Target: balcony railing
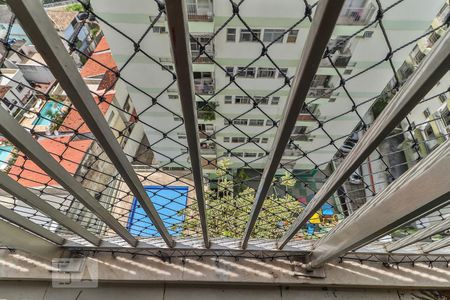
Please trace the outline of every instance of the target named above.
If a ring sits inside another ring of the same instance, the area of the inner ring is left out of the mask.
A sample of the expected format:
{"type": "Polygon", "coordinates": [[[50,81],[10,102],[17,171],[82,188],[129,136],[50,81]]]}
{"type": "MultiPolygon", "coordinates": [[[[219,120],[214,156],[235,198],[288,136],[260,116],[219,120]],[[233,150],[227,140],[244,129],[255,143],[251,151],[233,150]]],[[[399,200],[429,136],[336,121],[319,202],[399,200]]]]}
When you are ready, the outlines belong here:
{"type": "Polygon", "coordinates": [[[310,88],[310,90],[308,92],[307,97],[318,98],[329,98],[333,95],[332,94],[334,88],[331,84],[329,87],[320,87],[310,88]]]}
{"type": "Polygon", "coordinates": [[[198,94],[210,94],[208,95],[214,94],[214,89],[215,91],[214,84],[215,83],[196,83],[195,86],[195,92],[198,94]]]}
{"type": "Polygon", "coordinates": [[[213,19],[213,10],[212,3],[210,2],[204,1],[204,3],[187,3],[188,20],[191,21],[212,21],[213,19]]]}

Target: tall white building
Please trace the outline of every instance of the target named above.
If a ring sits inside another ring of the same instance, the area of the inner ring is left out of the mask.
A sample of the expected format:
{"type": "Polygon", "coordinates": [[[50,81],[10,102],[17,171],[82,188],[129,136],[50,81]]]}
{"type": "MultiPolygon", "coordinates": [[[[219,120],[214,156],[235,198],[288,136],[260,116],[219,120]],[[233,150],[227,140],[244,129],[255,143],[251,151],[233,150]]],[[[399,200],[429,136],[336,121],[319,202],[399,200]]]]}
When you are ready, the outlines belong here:
{"type": "MultiPolygon", "coordinates": [[[[305,8],[303,1],[293,0],[272,1],[246,0],[239,7],[239,14],[252,30],[253,35],[238,17],[234,16],[230,1],[188,0],[189,30],[202,43],[207,42],[214,33],[219,32],[204,50],[214,59],[215,63],[203,55],[192,64],[198,103],[203,103],[202,99],[211,101],[217,113],[209,111],[199,112],[198,119],[200,130],[208,135],[213,135],[214,141],[205,139],[205,135],[201,133],[202,156],[209,160],[231,155],[235,167],[242,167],[245,160],[254,168],[263,168],[267,160],[265,151],[270,151],[276,131],[272,121],[283,119],[283,111],[289,91],[283,73],[290,77],[295,74],[310,26],[309,19],[297,23],[304,16],[305,8]],[[254,33],[266,46],[273,42],[268,51],[276,66],[265,56],[251,62],[260,56],[263,46],[254,38],[254,33]],[[227,72],[236,75],[236,83],[231,83],[227,72]],[[253,97],[259,104],[256,110],[248,96],[253,97]],[[280,35],[292,26],[292,30],[279,39],[280,35]],[[243,73],[238,71],[252,63],[243,73]],[[247,136],[254,137],[249,144],[247,136]]],[[[176,84],[171,84],[173,75],[163,69],[173,69],[167,23],[164,17],[157,19],[159,12],[155,1],[129,1],[123,10],[124,1],[115,0],[93,0],[92,4],[95,12],[119,31],[100,22],[119,68],[126,65],[120,74],[136,87],[128,86],[129,92],[141,120],[147,124],[145,131],[155,152],[155,163],[163,166],[177,168],[181,165],[189,165],[188,155],[185,151],[186,135],[179,117],[181,113],[176,84]],[[139,47],[164,67],[140,53],[130,58],[136,49],[132,41],[139,41],[145,35],[139,47]],[[155,27],[145,34],[150,25],[156,18],[155,27]],[[155,97],[160,94],[154,104],[146,93],[155,97]]],[[[323,123],[323,128],[307,133],[317,127],[319,123],[306,112],[300,113],[292,138],[304,152],[314,151],[308,157],[323,168],[336,152],[336,147],[330,144],[330,136],[339,148],[347,135],[353,130],[360,120],[355,111],[351,111],[353,105],[342,88],[329,92],[340,84],[340,79],[328,60],[323,60],[312,85],[306,102],[316,99],[308,108],[323,123]]],[[[333,55],[333,62],[341,74],[346,78],[354,75],[385,58],[389,51],[379,23],[366,28],[377,16],[376,2],[369,0],[348,0],[342,11],[329,46],[341,45],[333,55]],[[340,42],[356,33],[354,37],[344,43],[340,42]]],[[[443,4],[443,0],[409,0],[394,7],[384,14],[383,21],[392,49],[397,49],[423,33],[438,13],[443,4]]],[[[355,102],[359,114],[364,115],[372,103],[367,100],[379,94],[393,75],[389,62],[385,61],[367,72],[347,81],[346,87],[355,102]]],[[[310,169],[314,166],[309,159],[304,158],[292,161],[302,153],[291,146],[286,152],[282,162],[293,161],[289,166],[294,169],[310,169]]],[[[397,70],[414,47],[413,43],[396,51],[392,59],[397,70]]],[[[198,55],[201,47],[193,40],[191,44],[193,58],[198,55]]],[[[395,0],[383,0],[382,4],[384,8],[394,4],[395,0]]]]}

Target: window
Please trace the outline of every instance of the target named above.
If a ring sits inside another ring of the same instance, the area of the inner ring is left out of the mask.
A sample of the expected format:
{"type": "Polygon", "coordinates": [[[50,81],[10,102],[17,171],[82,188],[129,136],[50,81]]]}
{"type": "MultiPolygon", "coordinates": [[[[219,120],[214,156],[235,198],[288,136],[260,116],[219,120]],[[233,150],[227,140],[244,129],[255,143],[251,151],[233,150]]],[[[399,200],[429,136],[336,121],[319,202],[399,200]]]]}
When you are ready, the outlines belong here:
{"type": "Polygon", "coordinates": [[[227,67],[225,68],[227,73],[226,76],[228,76],[228,77],[233,75],[234,73],[234,67],[227,67]]]}
{"type": "Polygon", "coordinates": [[[274,121],[270,120],[267,120],[266,122],[266,126],[275,126],[274,121]]]}
{"type": "Polygon", "coordinates": [[[287,37],[287,43],[295,43],[297,39],[298,31],[299,30],[290,30],[287,37]]]}
{"type": "Polygon", "coordinates": [[[268,97],[255,96],[254,98],[255,100],[258,104],[262,104],[267,105],[269,101],[268,97]]]}
{"type": "Polygon", "coordinates": [[[171,94],[173,95],[168,95],[168,98],[171,100],[176,100],[180,97],[177,95],[175,95],[171,94]]]}
{"type": "Polygon", "coordinates": [[[276,96],[273,96],[272,98],[271,105],[278,105],[279,103],[280,97],[276,96]]]}
{"type": "Polygon", "coordinates": [[[153,28],[153,32],[156,33],[165,33],[166,31],[164,26],[154,26],[153,28]]]}
{"type": "Polygon", "coordinates": [[[251,99],[247,96],[235,96],[235,104],[249,104],[251,103],[251,99]]]}
{"type": "Polygon", "coordinates": [[[260,119],[250,119],[249,122],[249,126],[263,126],[264,124],[264,120],[260,119]]]}
{"type": "Polygon", "coordinates": [[[173,117],[174,121],[182,121],[182,120],[179,116],[174,114],[173,117]]]}
{"type": "Polygon", "coordinates": [[[431,114],[429,108],[425,109],[423,112],[423,116],[424,114],[425,118],[428,118],[430,115],[431,114]]]}
{"type": "Polygon", "coordinates": [[[268,138],[262,138],[261,141],[261,143],[268,143],[268,138]]]}
{"type": "Polygon", "coordinates": [[[258,156],[259,158],[264,156],[266,154],[264,153],[258,153],[258,156]]]}
{"type": "Polygon", "coordinates": [[[226,143],[230,142],[230,138],[228,137],[224,137],[223,140],[223,142],[227,142],[226,143]]]}
{"type": "Polygon", "coordinates": [[[227,30],[226,41],[229,42],[235,42],[236,40],[236,29],[234,28],[228,28],[227,30]]]}
{"type": "Polygon", "coordinates": [[[131,101],[130,96],[128,96],[123,107],[123,110],[127,112],[129,112],[131,107],[130,101],[130,99],[131,101]]]}
{"type": "Polygon", "coordinates": [[[431,126],[432,125],[428,125],[425,129],[424,132],[427,138],[432,139],[436,138],[435,137],[433,130],[431,126]]]}
{"type": "Polygon", "coordinates": [[[24,88],[24,86],[20,83],[19,83],[16,88],[16,89],[18,92],[22,92],[22,91],[24,88]]]}
{"type": "Polygon", "coordinates": [[[296,126],[293,131],[293,134],[304,134],[306,132],[307,128],[306,126],[296,126]]]}
{"type": "Polygon", "coordinates": [[[289,68],[280,68],[280,71],[278,73],[278,78],[284,78],[286,75],[287,77],[288,69],[289,68]]]}
{"type": "Polygon", "coordinates": [[[365,31],[363,34],[363,38],[371,38],[373,35],[374,31],[365,31]]]}
{"type": "Polygon", "coordinates": [[[447,108],[445,111],[443,111],[441,115],[443,120],[446,125],[446,126],[450,126],[450,112],[447,108]]]}
{"type": "Polygon", "coordinates": [[[351,74],[353,70],[351,69],[345,69],[343,73],[345,75],[350,75],[351,74]]]}
{"type": "Polygon", "coordinates": [[[238,67],[238,71],[236,75],[238,77],[250,78],[254,78],[255,76],[255,68],[253,67],[247,67],[249,68],[242,67],[238,67]]]}
{"type": "Polygon", "coordinates": [[[179,139],[187,139],[187,137],[185,133],[177,133],[178,140],[179,139]]]}
{"type": "Polygon", "coordinates": [[[243,157],[243,153],[241,152],[233,152],[232,151],[231,156],[238,157],[243,157]]]}
{"type": "Polygon", "coordinates": [[[246,142],[246,138],[244,137],[232,137],[231,139],[231,143],[244,143],[246,142]]]}
{"type": "Polygon", "coordinates": [[[431,44],[433,44],[437,42],[437,41],[440,37],[440,35],[436,32],[432,32],[429,37],[429,40],[431,44]]]}
{"type": "Polygon", "coordinates": [[[115,116],[115,113],[112,109],[111,113],[108,118],[107,123],[111,125],[111,123],[115,116]]]}
{"type": "Polygon", "coordinates": [[[265,29],[264,32],[263,42],[271,42],[282,43],[283,41],[283,36],[284,30],[280,29],[265,29]]]}
{"type": "Polygon", "coordinates": [[[257,77],[260,78],[273,78],[275,77],[276,69],[274,68],[258,68],[257,77]]]}
{"type": "Polygon", "coordinates": [[[241,29],[240,32],[240,42],[257,42],[260,38],[261,30],[259,29],[252,29],[253,33],[247,29],[241,29]]]}
{"type": "Polygon", "coordinates": [[[246,119],[234,119],[233,122],[234,125],[246,125],[248,124],[248,120],[246,119]]]}
{"type": "Polygon", "coordinates": [[[254,137],[252,138],[248,138],[248,142],[255,143],[259,143],[260,142],[260,138],[258,137],[254,137]]]}
{"type": "Polygon", "coordinates": [[[232,96],[225,96],[224,99],[224,103],[227,104],[232,104],[232,96]]]}
{"type": "Polygon", "coordinates": [[[439,97],[439,99],[441,103],[445,103],[447,101],[447,97],[446,94],[440,94],[439,97]]]}
{"type": "Polygon", "coordinates": [[[257,153],[245,153],[245,156],[243,157],[251,157],[252,158],[257,156],[257,153]]]}
{"type": "Polygon", "coordinates": [[[162,67],[161,67],[163,71],[168,71],[166,70],[174,71],[174,66],[172,65],[162,65],[162,67]]]}

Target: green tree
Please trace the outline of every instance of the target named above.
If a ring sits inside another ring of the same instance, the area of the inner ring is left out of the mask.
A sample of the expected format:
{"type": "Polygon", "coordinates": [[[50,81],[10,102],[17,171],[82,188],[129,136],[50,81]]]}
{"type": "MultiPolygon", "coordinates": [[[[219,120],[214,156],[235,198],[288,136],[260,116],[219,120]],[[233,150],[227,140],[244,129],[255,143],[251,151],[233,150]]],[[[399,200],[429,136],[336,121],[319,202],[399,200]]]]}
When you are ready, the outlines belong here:
{"type": "Polygon", "coordinates": [[[84,8],[82,4],[78,3],[75,3],[68,5],[65,7],[65,11],[72,12],[83,12],[84,10],[84,8]]]}
{"type": "MultiPolygon", "coordinates": [[[[207,188],[205,192],[205,198],[207,209],[208,226],[212,237],[228,237],[237,238],[242,237],[255,197],[255,189],[237,184],[239,188],[235,188],[235,183],[229,171],[230,167],[230,159],[224,159],[218,162],[218,166],[216,170],[217,182],[217,187],[214,189],[207,188]]],[[[278,238],[284,233],[292,220],[302,209],[298,201],[288,193],[284,193],[280,196],[274,193],[267,197],[260,213],[258,221],[252,234],[253,238],[278,238]]],[[[181,230],[183,235],[187,235],[201,231],[197,205],[194,203],[179,213],[185,215],[185,221],[177,229],[181,230]]],[[[286,174],[278,183],[286,189],[295,185],[295,179],[286,174]]],[[[242,177],[241,173],[238,177],[242,177]]]]}

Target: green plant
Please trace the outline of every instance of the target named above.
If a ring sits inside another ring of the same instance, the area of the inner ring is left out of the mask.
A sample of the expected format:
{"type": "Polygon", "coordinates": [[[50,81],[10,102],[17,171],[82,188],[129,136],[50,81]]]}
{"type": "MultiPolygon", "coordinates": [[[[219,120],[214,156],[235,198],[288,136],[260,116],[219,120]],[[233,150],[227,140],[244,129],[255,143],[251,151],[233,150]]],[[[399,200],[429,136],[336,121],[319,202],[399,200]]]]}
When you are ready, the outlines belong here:
{"type": "Polygon", "coordinates": [[[67,5],[65,8],[66,11],[71,12],[73,11],[78,12],[83,12],[84,10],[84,8],[82,4],[78,3],[72,3],[74,4],[67,5]]]}
{"type": "MultiPolygon", "coordinates": [[[[230,159],[223,159],[218,162],[218,166],[215,173],[217,177],[217,186],[214,190],[206,188],[205,195],[205,199],[207,207],[207,212],[208,224],[211,236],[216,237],[220,236],[224,237],[241,238],[244,232],[247,220],[255,198],[255,190],[246,186],[241,190],[235,192],[233,188],[236,185],[229,171],[231,164],[230,159]]],[[[302,209],[298,201],[288,194],[280,196],[273,194],[266,198],[257,223],[251,237],[258,238],[277,238],[281,236],[290,222],[302,209]]],[[[198,216],[198,208],[195,203],[178,213],[185,216],[185,221],[177,227],[184,235],[200,230],[200,222],[198,216]]],[[[241,170],[236,177],[241,178],[245,177],[241,170]]],[[[293,179],[289,178],[285,183],[294,184],[293,179]]]]}

